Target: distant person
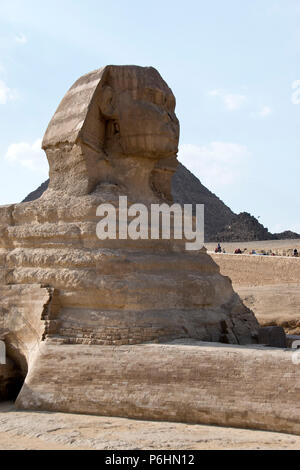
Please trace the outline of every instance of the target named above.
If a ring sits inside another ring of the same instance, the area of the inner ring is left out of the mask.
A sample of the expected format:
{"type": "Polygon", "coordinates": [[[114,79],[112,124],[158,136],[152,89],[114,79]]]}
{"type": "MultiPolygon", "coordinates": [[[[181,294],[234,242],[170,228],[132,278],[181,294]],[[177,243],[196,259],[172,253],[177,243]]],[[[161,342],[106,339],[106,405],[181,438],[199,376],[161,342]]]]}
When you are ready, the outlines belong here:
{"type": "Polygon", "coordinates": [[[221,253],[222,251],[222,249],[220,244],[219,242],[215,250],[215,253],[221,253]]]}
{"type": "Polygon", "coordinates": [[[237,254],[242,254],[242,252],[240,248],[237,248],[234,253],[237,254]]]}
{"type": "Polygon", "coordinates": [[[298,257],[299,255],[298,251],[295,247],[294,252],[294,257],[298,257]]]}

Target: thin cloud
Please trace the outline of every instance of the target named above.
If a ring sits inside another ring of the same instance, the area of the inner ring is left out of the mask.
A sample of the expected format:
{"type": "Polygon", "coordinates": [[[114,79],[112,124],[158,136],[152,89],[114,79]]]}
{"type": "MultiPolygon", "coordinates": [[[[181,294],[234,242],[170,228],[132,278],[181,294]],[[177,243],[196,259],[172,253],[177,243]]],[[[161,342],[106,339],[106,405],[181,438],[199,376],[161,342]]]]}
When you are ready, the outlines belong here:
{"type": "Polygon", "coordinates": [[[268,106],[262,106],[264,107],[260,110],[259,114],[261,117],[265,117],[271,114],[272,112],[271,108],[268,106]]]}
{"type": "Polygon", "coordinates": [[[258,112],[252,112],[250,115],[251,117],[256,118],[265,118],[272,114],[272,109],[268,106],[264,105],[258,112]]]}
{"type": "Polygon", "coordinates": [[[20,44],[26,44],[27,42],[27,38],[25,34],[21,33],[15,36],[15,41],[20,44]]]}
{"type": "Polygon", "coordinates": [[[210,96],[219,97],[223,102],[226,108],[230,111],[238,110],[239,109],[244,105],[247,100],[246,96],[241,94],[237,94],[224,92],[225,91],[218,89],[214,89],[216,90],[211,90],[209,93],[210,96]]]}
{"type": "Polygon", "coordinates": [[[294,80],[292,84],[292,89],[295,90],[292,94],[291,98],[291,102],[296,105],[299,105],[300,103],[300,80],[294,80]]]}
{"type": "Polygon", "coordinates": [[[251,155],[247,147],[236,143],[228,142],[212,142],[206,145],[200,146],[189,144],[180,145],[178,158],[186,167],[200,179],[203,184],[207,186],[216,193],[226,186],[231,185],[239,181],[245,171],[249,159],[251,155]]]}
{"type": "Polygon", "coordinates": [[[26,168],[31,171],[41,173],[45,178],[48,174],[48,163],[44,151],[41,149],[42,139],[38,139],[32,143],[24,142],[14,143],[9,146],[5,155],[5,159],[9,162],[14,165],[20,165],[26,168]]]}
{"type": "Polygon", "coordinates": [[[293,222],[289,224],[286,221],[285,223],[279,224],[275,224],[273,227],[273,232],[275,233],[279,233],[283,232],[287,230],[290,230],[294,232],[299,234],[300,232],[300,223],[294,222],[293,222]]]}
{"type": "Polygon", "coordinates": [[[16,99],[17,98],[17,94],[16,91],[9,88],[4,81],[0,80],[0,104],[7,104],[8,101],[11,101],[16,99]]]}

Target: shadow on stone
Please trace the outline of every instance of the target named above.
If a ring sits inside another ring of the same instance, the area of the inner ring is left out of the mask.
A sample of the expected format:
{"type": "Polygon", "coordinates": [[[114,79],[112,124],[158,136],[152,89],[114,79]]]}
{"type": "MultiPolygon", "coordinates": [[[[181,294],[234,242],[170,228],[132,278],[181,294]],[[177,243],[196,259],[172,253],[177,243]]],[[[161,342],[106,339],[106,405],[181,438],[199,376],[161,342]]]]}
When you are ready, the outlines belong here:
{"type": "Polygon", "coordinates": [[[286,348],[287,346],[287,341],[285,332],[283,328],[279,326],[270,326],[266,327],[260,328],[258,334],[259,344],[263,344],[267,346],[281,348],[286,348]]]}
{"type": "Polygon", "coordinates": [[[6,364],[0,364],[0,401],[15,401],[23,385],[25,377],[23,375],[20,368],[16,365],[17,364],[8,357],[6,364]]]}

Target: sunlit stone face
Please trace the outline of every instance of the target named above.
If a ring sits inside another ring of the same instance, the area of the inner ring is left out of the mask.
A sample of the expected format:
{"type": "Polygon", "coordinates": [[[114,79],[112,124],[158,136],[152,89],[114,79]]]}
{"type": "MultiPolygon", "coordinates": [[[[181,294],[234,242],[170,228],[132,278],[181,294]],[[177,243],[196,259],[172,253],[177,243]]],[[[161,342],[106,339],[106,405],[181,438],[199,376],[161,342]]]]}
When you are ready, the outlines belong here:
{"type": "Polygon", "coordinates": [[[46,152],[50,168],[50,188],[58,190],[62,187],[71,194],[89,194],[101,182],[112,182],[125,185],[127,190],[136,196],[143,194],[148,190],[148,198],[152,197],[153,193],[171,196],[171,179],[176,168],[179,137],[179,123],[175,113],[175,96],[155,68],[149,67],[108,65],[83,76],[78,79],[65,95],[49,124],[43,140],[43,148],[46,152]]]}
{"type": "Polygon", "coordinates": [[[108,121],[106,133],[106,142],[108,147],[113,147],[118,139],[122,154],[150,158],[165,158],[176,154],[178,150],[179,132],[179,122],[175,113],[175,96],[156,70],[151,67],[147,68],[133,67],[111,67],[109,72],[109,85],[112,89],[111,104],[114,109],[114,118],[108,121]]]}

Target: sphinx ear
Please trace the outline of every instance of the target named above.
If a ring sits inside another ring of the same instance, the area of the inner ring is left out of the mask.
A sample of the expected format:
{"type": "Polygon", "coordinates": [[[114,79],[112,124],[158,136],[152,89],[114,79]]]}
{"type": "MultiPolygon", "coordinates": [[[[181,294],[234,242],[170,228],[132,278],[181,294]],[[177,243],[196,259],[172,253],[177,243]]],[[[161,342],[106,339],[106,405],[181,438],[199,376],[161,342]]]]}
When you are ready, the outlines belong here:
{"type": "Polygon", "coordinates": [[[100,109],[103,116],[108,118],[110,119],[115,118],[115,111],[114,94],[113,89],[109,86],[104,86],[101,91],[100,98],[100,109]]]}

